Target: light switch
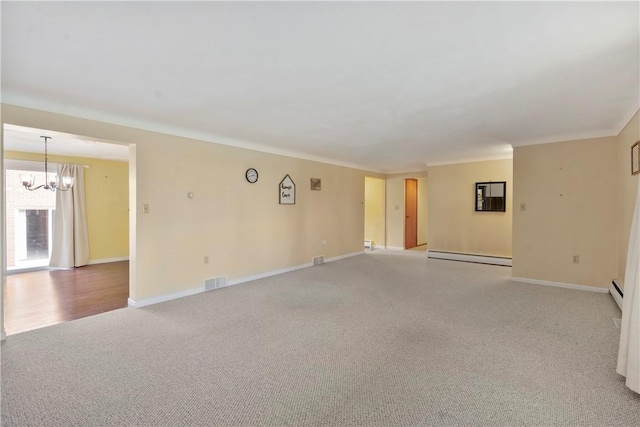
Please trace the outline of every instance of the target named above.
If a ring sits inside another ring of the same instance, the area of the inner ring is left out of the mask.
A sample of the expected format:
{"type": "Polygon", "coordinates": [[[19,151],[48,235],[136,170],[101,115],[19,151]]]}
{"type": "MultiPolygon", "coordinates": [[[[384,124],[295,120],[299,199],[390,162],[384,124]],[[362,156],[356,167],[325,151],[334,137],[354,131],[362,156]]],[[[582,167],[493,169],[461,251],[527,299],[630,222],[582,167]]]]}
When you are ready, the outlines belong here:
{"type": "Polygon", "coordinates": [[[148,214],[149,212],[149,204],[146,204],[146,203],[142,205],[142,213],[144,214],[148,214]]]}

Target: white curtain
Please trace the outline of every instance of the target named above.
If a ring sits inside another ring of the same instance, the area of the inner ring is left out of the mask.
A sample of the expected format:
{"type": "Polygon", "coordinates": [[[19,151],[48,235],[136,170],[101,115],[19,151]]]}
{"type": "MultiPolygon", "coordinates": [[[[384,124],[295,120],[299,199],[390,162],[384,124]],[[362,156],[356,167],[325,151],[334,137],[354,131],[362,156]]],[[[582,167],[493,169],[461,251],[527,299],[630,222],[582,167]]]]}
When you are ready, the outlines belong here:
{"type": "Polygon", "coordinates": [[[84,169],[82,165],[63,164],[58,167],[58,176],[70,176],[75,179],[72,188],[67,191],[56,190],[56,207],[53,226],[52,247],[50,266],[60,268],[69,268],[87,265],[89,261],[89,249],[84,188],[84,169]]]}
{"type": "Polygon", "coordinates": [[[640,186],[639,184],[629,243],[624,282],[621,328],[621,332],[617,366],[616,372],[626,377],[626,386],[640,394],[640,271],[640,186]]]}

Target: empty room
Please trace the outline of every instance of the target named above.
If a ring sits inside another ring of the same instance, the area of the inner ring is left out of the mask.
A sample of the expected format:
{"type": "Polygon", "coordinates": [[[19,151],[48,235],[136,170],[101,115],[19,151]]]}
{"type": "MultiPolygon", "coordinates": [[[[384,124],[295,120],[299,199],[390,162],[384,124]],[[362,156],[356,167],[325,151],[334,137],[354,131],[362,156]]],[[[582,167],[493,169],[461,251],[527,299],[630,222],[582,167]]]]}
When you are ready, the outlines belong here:
{"type": "Polygon", "coordinates": [[[44,2],[1,2],[2,274],[0,298],[1,416],[5,426],[241,426],[640,425],[640,2],[44,2]],[[14,314],[28,306],[29,317],[14,314]]]}

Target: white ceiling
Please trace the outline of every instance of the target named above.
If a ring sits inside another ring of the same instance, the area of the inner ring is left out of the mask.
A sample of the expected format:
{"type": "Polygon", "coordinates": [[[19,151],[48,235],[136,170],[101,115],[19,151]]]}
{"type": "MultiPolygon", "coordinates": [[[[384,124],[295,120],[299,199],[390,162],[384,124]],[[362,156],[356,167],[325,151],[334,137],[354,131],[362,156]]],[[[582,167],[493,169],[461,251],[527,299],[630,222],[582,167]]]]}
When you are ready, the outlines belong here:
{"type": "Polygon", "coordinates": [[[416,171],[432,164],[511,156],[511,146],[617,134],[640,106],[640,3],[636,2],[55,2],[2,2],[2,102],[219,142],[387,172],[416,171]]]}
{"type": "Polygon", "coordinates": [[[51,138],[47,141],[47,153],[52,154],[70,156],[94,158],[117,161],[128,161],[129,155],[129,149],[128,145],[109,143],[93,139],[47,130],[43,130],[12,125],[5,125],[4,132],[4,149],[7,150],[38,153],[44,154],[45,148],[43,136],[47,136],[51,138]]]}

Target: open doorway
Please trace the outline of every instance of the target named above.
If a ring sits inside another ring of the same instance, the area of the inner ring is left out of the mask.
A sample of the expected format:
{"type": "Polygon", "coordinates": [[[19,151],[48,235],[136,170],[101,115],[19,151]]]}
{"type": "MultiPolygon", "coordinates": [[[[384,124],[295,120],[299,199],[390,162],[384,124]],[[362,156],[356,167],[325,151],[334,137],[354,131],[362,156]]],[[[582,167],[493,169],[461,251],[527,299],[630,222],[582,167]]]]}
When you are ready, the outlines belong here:
{"type": "MultiPolygon", "coordinates": [[[[415,191],[415,196],[408,193],[408,189],[405,190],[406,210],[407,214],[404,216],[415,215],[415,232],[416,238],[414,246],[404,246],[408,249],[414,251],[420,251],[424,252],[428,249],[427,240],[427,226],[428,222],[427,215],[427,176],[418,176],[415,178],[409,178],[414,181],[415,191]],[[412,206],[415,202],[415,208],[412,206]]],[[[407,229],[408,225],[405,225],[405,236],[410,235],[407,229]]]]}
{"type": "Polygon", "coordinates": [[[56,132],[4,124],[3,136],[5,211],[5,257],[6,269],[4,307],[5,331],[10,335],[126,306],[129,293],[129,146],[56,132]],[[50,180],[59,164],[84,165],[84,181],[90,253],[88,264],[82,267],[61,270],[48,268],[52,245],[53,223],[56,213],[56,192],[42,188],[32,191],[22,187],[24,173],[31,175],[37,186],[50,180]],[[45,153],[42,135],[50,136],[47,159],[49,177],[44,174],[45,153]]]}
{"type": "Polygon", "coordinates": [[[365,188],[364,231],[365,248],[372,250],[376,248],[384,248],[386,244],[385,211],[385,180],[381,178],[369,177],[365,177],[365,188]]]}
{"type": "Polygon", "coordinates": [[[413,178],[405,179],[405,249],[411,249],[418,246],[418,180],[413,178]]]}
{"type": "Polygon", "coordinates": [[[373,248],[383,248],[389,250],[399,250],[426,251],[427,245],[427,176],[426,171],[414,174],[408,174],[388,175],[384,178],[372,177],[365,177],[365,203],[364,234],[365,242],[371,244],[373,248]],[[415,225],[412,231],[406,232],[407,211],[414,211],[414,205],[417,212],[413,213],[415,225]],[[415,197],[411,195],[406,196],[406,183],[409,179],[415,186],[415,197]],[[407,234],[413,234],[408,243],[407,234]]]}

